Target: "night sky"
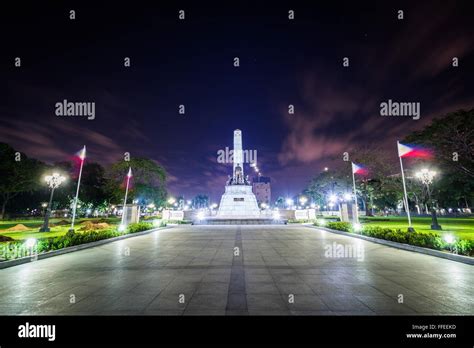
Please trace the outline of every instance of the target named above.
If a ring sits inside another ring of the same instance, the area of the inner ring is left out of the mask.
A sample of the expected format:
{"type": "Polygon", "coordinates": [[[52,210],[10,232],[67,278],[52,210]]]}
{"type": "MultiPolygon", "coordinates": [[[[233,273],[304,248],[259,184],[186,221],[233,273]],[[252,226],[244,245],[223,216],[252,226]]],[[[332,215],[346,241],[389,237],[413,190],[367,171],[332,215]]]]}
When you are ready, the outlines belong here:
{"type": "Polygon", "coordinates": [[[168,188],[171,193],[189,198],[198,193],[209,194],[215,202],[223,192],[232,165],[217,164],[217,150],[232,146],[234,128],[242,129],[244,149],[256,149],[261,173],[272,178],[273,199],[299,193],[312,177],[326,166],[334,168],[342,165],[342,153],[363,146],[390,150],[397,160],[395,141],[444,113],[474,106],[474,30],[472,10],[468,1],[416,2],[332,2],[328,5],[291,1],[277,6],[268,1],[242,1],[185,3],[180,1],[152,8],[145,2],[110,3],[99,8],[73,3],[41,6],[21,3],[15,8],[1,7],[2,34],[1,75],[7,87],[0,104],[0,140],[29,155],[50,163],[66,160],[85,144],[88,148],[88,160],[106,165],[122,158],[125,152],[154,159],[164,166],[169,174],[168,188]],[[380,117],[380,103],[389,100],[421,103],[421,119],[416,121],[408,117],[380,117]],[[96,102],[95,120],[84,117],[59,117],[55,115],[55,104],[64,100],[96,102]],[[14,57],[21,57],[22,67],[14,67],[14,57]],[[350,57],[350,67],[343,67],[342,57],[350,57]],[[459,57],[459,68],[452,67],[452,57],[459,57]],[[178,12],[185,9],[186,20],[178,20],[178,12]],[[295,10],[295,20],[288,20],[288,10],[295,10]],[[124,67],[124,57],[131,57],[131,67],[124,67]],[[295,105],[295,115],[288,114],[288,104],[295,105]],[[179,104],[185,104],[185,116],[178,113],[179,104]],[[76,10],[76,20],[69,20],[70,9],[76,10]],[[404,10],[404,20],[397,19],[398,9],[404,10]],[[234,67],[234,57],[240,57],[240,67],[234,67]]]}

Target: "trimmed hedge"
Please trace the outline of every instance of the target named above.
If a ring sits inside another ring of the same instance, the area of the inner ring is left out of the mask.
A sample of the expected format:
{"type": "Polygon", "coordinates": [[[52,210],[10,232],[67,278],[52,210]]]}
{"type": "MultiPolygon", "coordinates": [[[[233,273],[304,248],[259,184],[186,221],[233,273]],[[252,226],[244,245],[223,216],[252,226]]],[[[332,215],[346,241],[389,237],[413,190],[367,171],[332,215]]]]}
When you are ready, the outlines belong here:
{"type": "Polygon", "coordinates": [[[134,233],[148,230],[153,228],[153,223],[145,222],[140,222],[138,223],[134,223],[129,225],[128,228],[128,232],[130,233],[134,233]]]}
{"type": "MultiPolygon", "coordinates": [[[[148,230],[154,228],[153,223],[145,222],[141,222],[139,223],[130,224],[125,232],[120,232],[115,228],[100,230],[95,230],[76,233],[69,233],[69,232],[62,236],[38,239],[34,252],[38,253],[43,253],[48,251],[57,250],[68,247],[83,244],[94,242],[119,236],[126,234],[130,234],[148,230]]],[[[23,241],[13,241],[0,244],[0,259],[4,259],[6,260],[29,256],[31,251],[26,248],[23,241]]],[[[160,227],[166,226],[166,223],[161,222],[160,227]]]]}
{"type": "Polygon", "coordinates": [[[348,222],[328,222],[327,225],[328,228],[334,229],[347,232],[351,232],[352,225],[348,222]]]}
{"type": "MultiPolygon", "coordinates": [[[[331,229],[365,235],[370,237],[392,241],[411,245],[439,250],[448,250],[455,253],[470,256],[474,256],[474,241],[466,240],[459,240],[452,244],[451,245],[445,242],[442,237],[436,234],[432,233],[406,232],[378,226],[363,226],[362,231],[358,232],[354,231],[350,222],[329,222],[325,225],[331,229]]],[[[318,227],[318,221],[314,224],[318,227]]]]}

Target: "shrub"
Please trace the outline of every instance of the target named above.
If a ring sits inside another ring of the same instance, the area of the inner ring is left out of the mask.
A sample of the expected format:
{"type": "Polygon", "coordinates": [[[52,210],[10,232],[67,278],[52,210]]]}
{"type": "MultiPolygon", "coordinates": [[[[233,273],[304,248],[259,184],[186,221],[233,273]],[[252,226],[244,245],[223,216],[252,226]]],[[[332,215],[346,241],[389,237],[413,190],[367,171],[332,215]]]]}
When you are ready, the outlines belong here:
{"type": "Polygon", "coordinates": [[[129,225],[128,228],[128,232],[130,233],[134,233],[148,230],[153,228],[153,224],[148,222],[141,222],[139,223],[134,223],[129,225]]]}
{"type": "MultiPolygon", "coordinates": [[[[453,250],[462,255],[474,256],[474,241],[470,240],[460,240],[456,242],[455,242],[453,246],[453,250]]],[[[448,244],[446,247],[449,248],[448,244]]]]}
{"type": "Polygon", "coordinates": [[[38,240],[37,247],[37,252],[39,253],[48,251],[61,249],[66,247],[78,245],[97,241],[114,237],[121,235],[122,234],[114,229],[109,229],[107,230],[95,231],[91,231],[73,234],[69,233],[63,236],[58,237],[48,238],[38,240]]]}
{"type": "Polygon", "coordinates": [[[7,242],[14,241],[14,239],[10,237],[2,235],[0,235],[0,242],[7,242]]]}
{"type": "MultiPolygon", "coordinates": [[[[371,237],[381,239],[407,244],[438,250],[446,250],[453,251],[459,254],[470,256],[474,255],[474,241],[468,240],[460,240],[456,242],[450,247],[439,235],[432,233],[406,232],[402,231],[399,229],[396,230],[378,226],[372,226],[364,225],[361,234],[371,237]]],[[[354,232],[350,223],[348,222],[327,222],[327,228],[348,232],[354,232]]]]}
{"type": "Polygon", "coordinates": [[[328,222],[327,225],[328,228],[342,231],[349,232],[351,231],[351,224],[348,222],[328,222]]]}
{"type": "MultiPolygon", "coordinates": [[[[61,249],[67,247],[89,243],[123,235],[124,233],[118,232],[116,228],[107,228],[109,229],[94,230],[72,233],[68,232],[62,236],[38,239],[37,244],[34,251],[38,253],[43,253],[49,251],[61,249]]],[[[0,248],[0,259],[13,259],[28,256],[30,252],[25,246],[23,241],[12,241],[10,242],[1,243],[0,248]]],[[[130,224],[126,232],[125,233],[134,233],[151,229],[154,227],[153,223],[147,222],[142,222],[140,223],[130,224]]],[[[160,227],[166,226],[166,222],[162,221],[161,220],[160,227]]]]}
{"type": "Polygon", "coordinates": [[[287,222],[290,223],[306,223],[310,222],[310,220],[306,219],[288,219],[287,222]]]}

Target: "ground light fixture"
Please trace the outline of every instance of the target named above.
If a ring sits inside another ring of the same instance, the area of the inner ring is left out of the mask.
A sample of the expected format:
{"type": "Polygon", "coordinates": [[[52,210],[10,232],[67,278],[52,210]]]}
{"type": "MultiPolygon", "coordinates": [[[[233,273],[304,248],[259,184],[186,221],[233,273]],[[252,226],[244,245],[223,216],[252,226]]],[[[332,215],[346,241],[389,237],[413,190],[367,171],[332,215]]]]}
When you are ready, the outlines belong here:
{"type": "Polygon", "coordinates": [[[25,242],[25,246],[30,249],[34,247],[36,245],[37,241],[35,238],[28,238],[25,242]]]}
{"type": "Polygon", "coordinates": [[[453,244],[455,241],[455,237],[451,234],[447,234],[443,236],[444,241],[449,244],[453,244]]]}
{"type": "Polygon", "coordinates": [[[205,217],[205,213],[202,211],[201,211],[197,213],[197,219],[199,220],[203,220],[205,217]]]}
{"type": "Polygon", "coordinates": [[[356,232],[361,232],[362,230],[362,225],[359,223],[354,223],[353,226],[353,230],[356,232]]]}
{"type": "Polygon", "coordinates": [[[456,241],[455,238],[452,234],[444,234],[443,236],[443,240],[448,244],[449,248],[450,251],[452,252],[453,245],[455,242],[456,241]]]}

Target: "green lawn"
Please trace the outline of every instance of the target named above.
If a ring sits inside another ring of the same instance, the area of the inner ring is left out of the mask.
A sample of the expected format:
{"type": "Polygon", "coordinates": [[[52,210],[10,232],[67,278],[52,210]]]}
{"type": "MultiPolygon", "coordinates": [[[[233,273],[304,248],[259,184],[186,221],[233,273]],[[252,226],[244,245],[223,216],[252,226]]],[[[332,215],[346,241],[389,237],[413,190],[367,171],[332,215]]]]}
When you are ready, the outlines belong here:
{"type": "MultiPolygon", "coordinates": [[[[66,219],[56,218],[58,219],[51,219],[50,223],[51,232],[39,232],[39,228],[43,225],[43,220],[24,220],[4,221],[0,221],[0,235],[8,236],[17,240],[22,240],[30,238],[34,238],[38,239],[43,238],[55,237],[65,235],[69,228],[70,228],[70,224],[67,225],[51,226],[66,219]],[[31,229],[22,231],[7,231],[5,230],[18,224],[22,224],[31,229]]],[[[75,224],[75,228],[76,232],[82,232],[79,231],[80,223],[87,220],[91,220],[93,221],[98,219],[78,219],[75,224]]],[[[119,219],[115,218],[107,219],[107,223],[113,225],[118,223],[119,219]]]]}
{"type": "MultiPolygon", "coordinates": [[[[474,240],[474,217],[454,218],[438,218],[438,222],[442,227],[442,231],[431,230],[430,226],[431,224],[431,217],[412,217],[412,223],[415,231],[422,233],[436,233],[441,235],[444,233],[451,233],[459,239],[474,240]]],[[[365,225],[386,227],[396,229],[406,230],[408,225],[407,218],[405,217],[392,217],[361,217],[361,223],[365,225]]]]}

